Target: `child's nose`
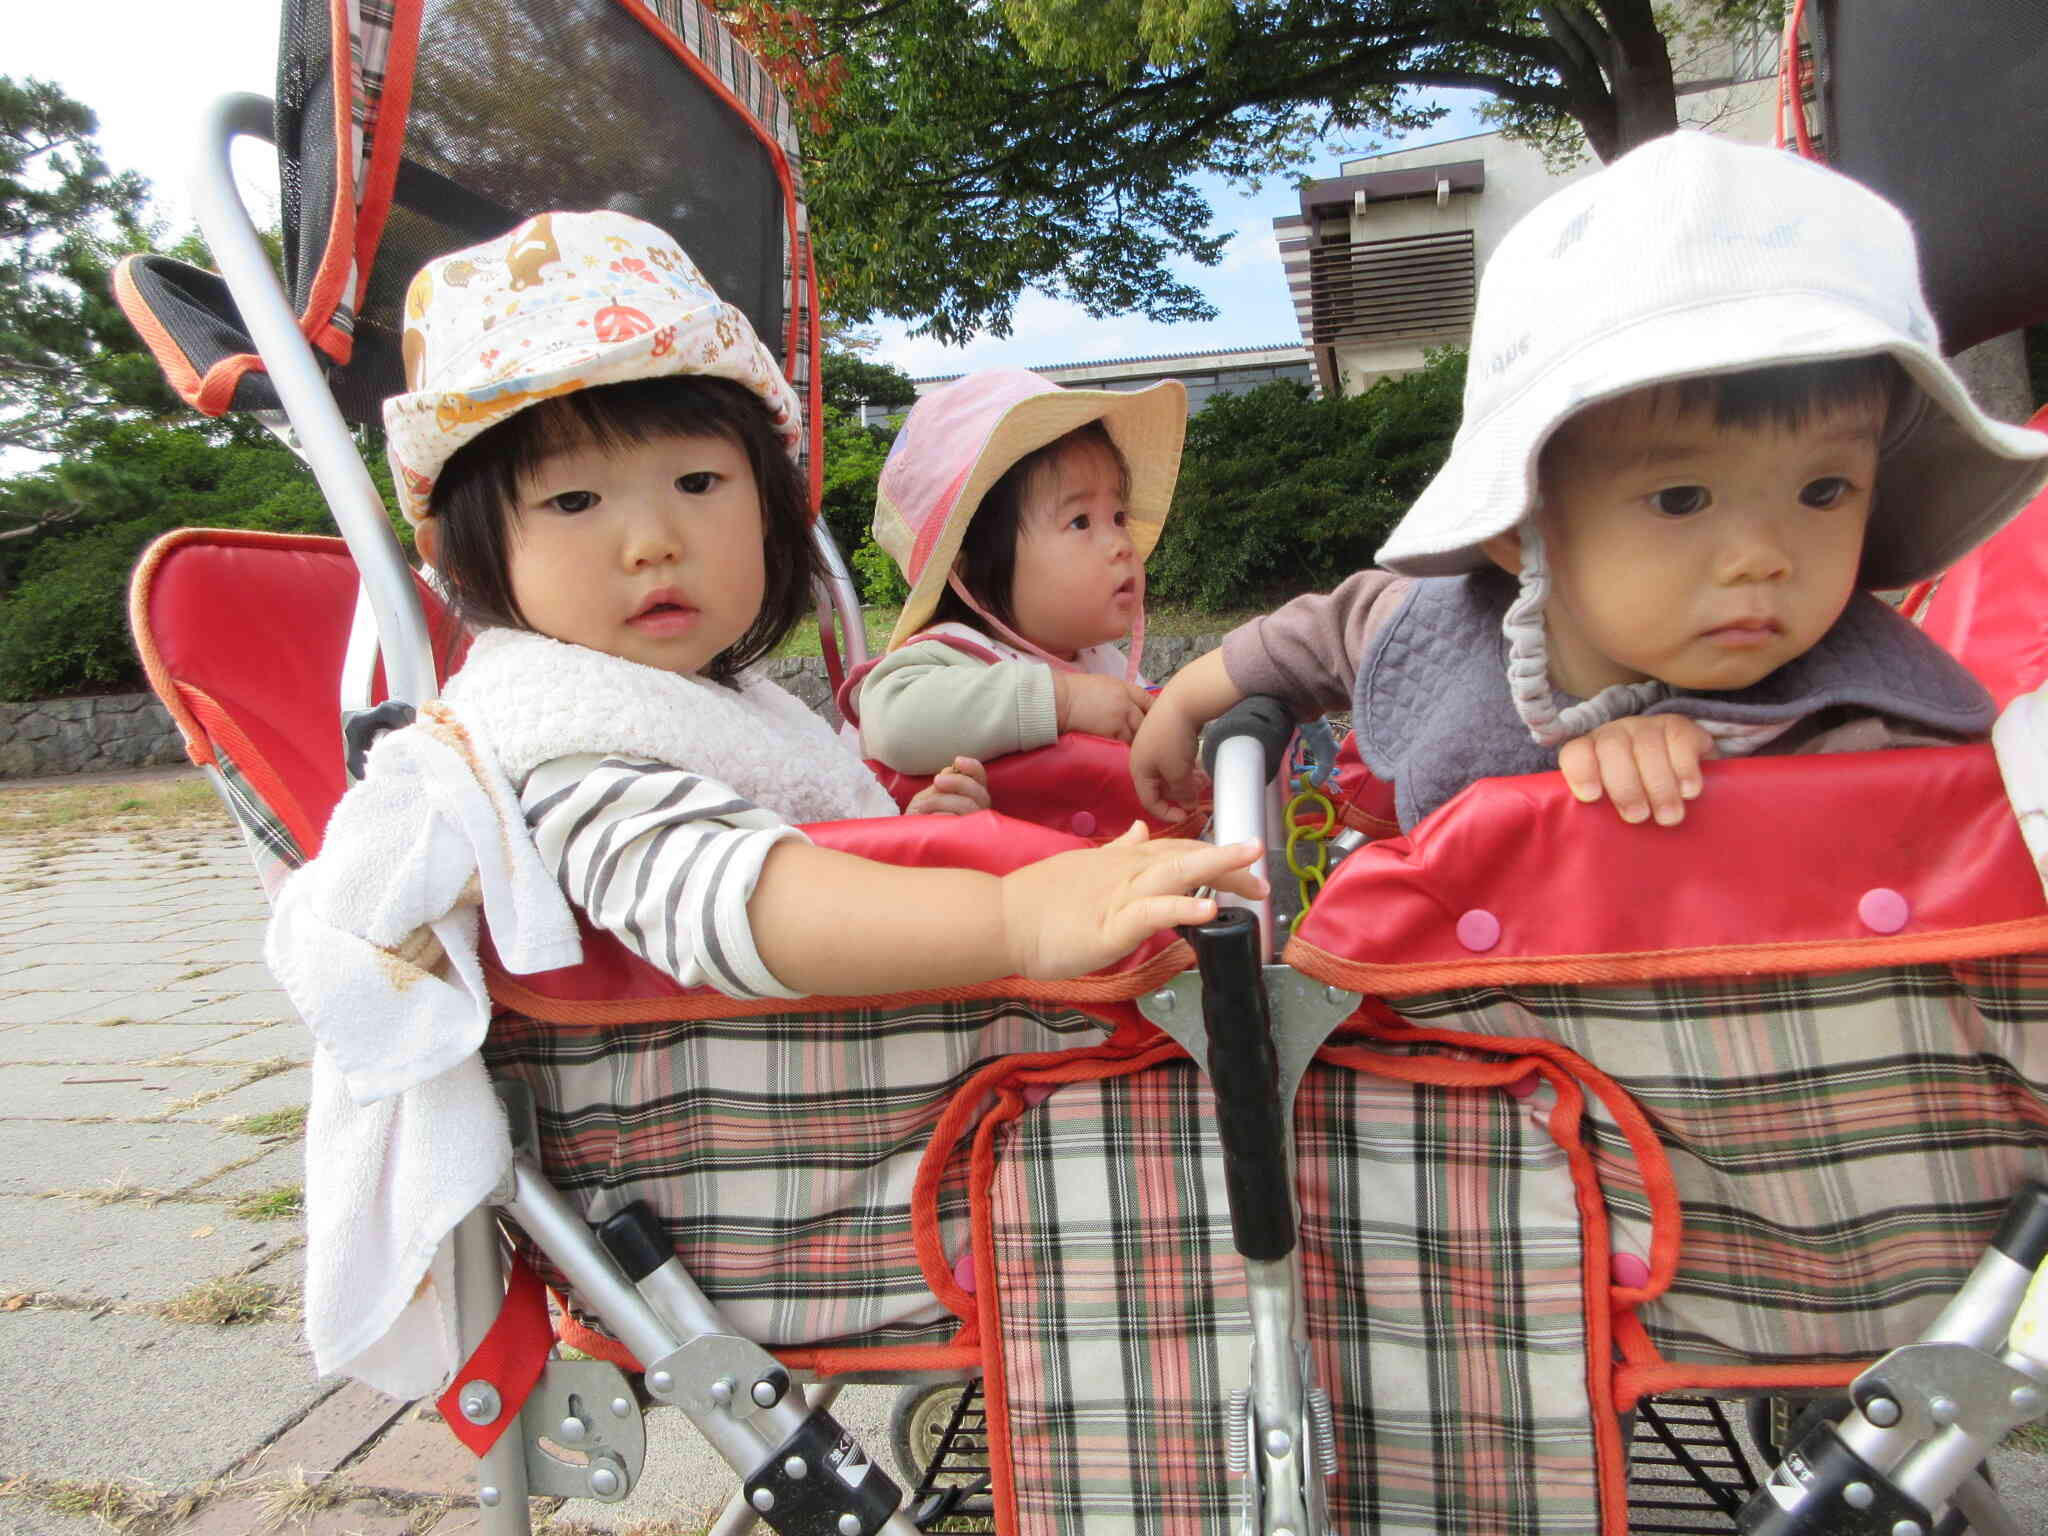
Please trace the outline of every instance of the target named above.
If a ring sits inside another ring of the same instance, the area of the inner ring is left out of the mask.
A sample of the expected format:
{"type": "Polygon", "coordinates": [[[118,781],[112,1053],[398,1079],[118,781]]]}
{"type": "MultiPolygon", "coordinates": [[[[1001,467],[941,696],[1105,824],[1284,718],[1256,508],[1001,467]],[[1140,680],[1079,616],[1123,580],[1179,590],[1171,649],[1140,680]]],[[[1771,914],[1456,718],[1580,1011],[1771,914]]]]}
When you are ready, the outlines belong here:
{"type": "Polygon", "coordinates": [[[633,569],[671,562],[679,558],[682,551],[682,541],[673,520],[655,511],[637,509],[628,517],[624,547],[625,562],[633,569]]]}
{"type": "Polygon", "coordinates": [[[1789,573],[1791,566],[1789,545],[1777,518],[1766,514],[1753,514],[1729,520],[1729,536],[1722,555],[1725,578],[1735,581],[1760,581],[1780,579],[1789,573]]]}

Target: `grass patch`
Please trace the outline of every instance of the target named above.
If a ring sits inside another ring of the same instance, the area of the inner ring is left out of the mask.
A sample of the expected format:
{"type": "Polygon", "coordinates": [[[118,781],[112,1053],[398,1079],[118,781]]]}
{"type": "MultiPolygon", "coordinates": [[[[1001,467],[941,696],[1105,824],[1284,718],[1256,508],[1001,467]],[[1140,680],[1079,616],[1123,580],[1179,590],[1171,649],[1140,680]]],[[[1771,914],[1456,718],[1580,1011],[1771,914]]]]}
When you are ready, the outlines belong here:
{"type": "Polygon", "coordinates": [[[112,782],[69,786],[16,788],[0,791],[0,835],[44,833],[59,829],[82,832],[129,831],[162,827],[232,826],[227,812],[204,777],[179,776],[140,781],[112,782]]]}
{"type": "Polygon", "coordinates": [[[2038,1420],[2020,1425],[2012,1430],[2004,1443],[2010,1449],[2031,1455],[2048,1455],[2048,1421],[2038,1420]]]}
{"type": "Polygon", "coordinates": [[[88,1206],[103,1206],[130,1201],[140,1201],[150,1206],[164,1198],[164,1192],[146,1188],[125,1179],[109,1179],[102,1185],[85,1189],[63,1189],[44,1192],[41,1198],[69,1199],[88,1206]]]}
{"type": "Polygon", "coordinates": [[[278,1286],[232,1277],[221,1277],[198,1284],[158,1309],[160,1315],[173,1322],[230,1326],[267,1321],[285,1312],[284,1294],[278,1286]]]}
{"type": "Polygon", "coordinates": [[[165,1492],[132,1482],[109,1479],[47,1479],[24,1475],[0,1483],[0,1499],[22,1499],[72,1519],[92,1519],[119,1533],[163,1530],[192,1514],[202,1496],[192,1490],[165,1492]]]}
{"type": "Polygon", "coordinates": [[[297,1219],[304,1213],[303,1188],[297,1184],[243,1195],[232,1202],[229,1212],[238,1218],[253,1221],[297,1219]]]}
{"type": "Polygon", "coordinates": [[[293,1106],[259,1114],[233,1117],[223,1122],[223,1127],[241,1133],[262,1138],[303,1134],[308,1110],[303,1106],[293,1106]]]}
{"type": "Polygon", "coordinates": [[[340,1480],[324,1478],[308,1479],[303,1468],[295,1469],[288,1480],[263,1492],[258,1500],[261,1513],[262,1531],[278,1531],[295,1522],[303,1528],[316,1515],[342,1507],[352,1501],[356,1493],[340,1480]]]}

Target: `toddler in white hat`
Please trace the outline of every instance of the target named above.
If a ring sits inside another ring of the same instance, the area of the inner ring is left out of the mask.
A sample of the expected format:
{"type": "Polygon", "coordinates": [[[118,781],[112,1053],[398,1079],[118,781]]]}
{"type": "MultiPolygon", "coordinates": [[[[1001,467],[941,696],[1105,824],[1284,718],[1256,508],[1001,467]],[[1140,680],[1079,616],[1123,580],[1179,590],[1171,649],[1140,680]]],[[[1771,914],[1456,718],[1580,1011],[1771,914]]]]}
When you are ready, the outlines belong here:
{"type": "Polygon", "coordinates": [[[1934,575],[2014,516],[2048,476],[2048,437],[1986,418],[1938,353],[1909,226],[1897,209],[1846,177],[1788,154],[1681,131],[1642,147],[1541,203],[1502,239],[1480,283],[1461,425],[1447,462],[1381,549],[1377,568],[1241,627],[1168,683],[1135,738],[1131,763],[1140,799],[1160,814],[1199,795],[1194,743],[1201,726],[1247,694],[1277,694],[1305,717],[1350,708],[1365,765],[1393,786],[1404,830],[1478,778],[1561,767],[1580,801],[1610,800],[1625,820],[1675,824],[1701,789],[1700,760],[1720,754],[1861,749],[1971,739],[1989,730],[1992,702],[1964,670],[1871,592],[1934,575]]]}

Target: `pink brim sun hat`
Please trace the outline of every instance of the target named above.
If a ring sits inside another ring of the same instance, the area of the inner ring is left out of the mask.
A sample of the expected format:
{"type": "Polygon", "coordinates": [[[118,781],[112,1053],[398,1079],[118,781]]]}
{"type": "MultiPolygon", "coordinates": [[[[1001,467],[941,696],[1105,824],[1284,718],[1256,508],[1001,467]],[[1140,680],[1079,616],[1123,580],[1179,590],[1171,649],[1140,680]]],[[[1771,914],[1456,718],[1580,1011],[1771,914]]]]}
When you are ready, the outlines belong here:
{"type": "Polygon", "coordinates": [[[414,279],[406,295],[403,346],[407,393],[389,398],[383,412],[400,511],[415,525],[427,516],[434,484],[453,453],[490,427],[546,399],[600,385],[681,374],[725,377],[761,398],[786,449],[795,457],[802,443],[801,407],[795,393],[741,311],[722,300],[677,243],[661,229],[622,213],[603,211],[538,214],[505,235],[430,262],[414,279]]]}
{"type": "Polygon", "coordinates": [[[1091,422],[1100,421],[1126,462],[1130,478],[1128,528],[1141,566],[1159,542],[1178,474],[1187,420],[1186,389],[1173,379],[1136,391],[1065,389],[1026,369],[996,369],[977,372],[920,398],[905,420],[880,476],[873,528],[874,538],[903,571],[911,590],[888,642],[893,650],[925,627],[938,603],[974,513],[988,490],[1017,460],[1091,422]]]}

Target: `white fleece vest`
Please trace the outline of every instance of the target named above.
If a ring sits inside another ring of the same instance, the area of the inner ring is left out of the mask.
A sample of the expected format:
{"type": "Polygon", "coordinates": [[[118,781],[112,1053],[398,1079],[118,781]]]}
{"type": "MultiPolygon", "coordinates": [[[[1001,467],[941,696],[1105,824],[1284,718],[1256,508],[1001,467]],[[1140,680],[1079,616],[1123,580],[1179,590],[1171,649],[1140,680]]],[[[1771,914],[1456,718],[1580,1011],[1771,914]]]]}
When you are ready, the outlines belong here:
{"type": "Polygon", "coordinates": [[[464,664],[445,689],[445,702],[484,744],[515,786],[543,762],[565,756],[590,753],[654,761],[705,775],[793,823],[896,815],[897,807],[873,776],[803,703],[763,676],[743,674],[736,689],[661,670],[525,631],[492,628],[478,635],[464,664]]]}

